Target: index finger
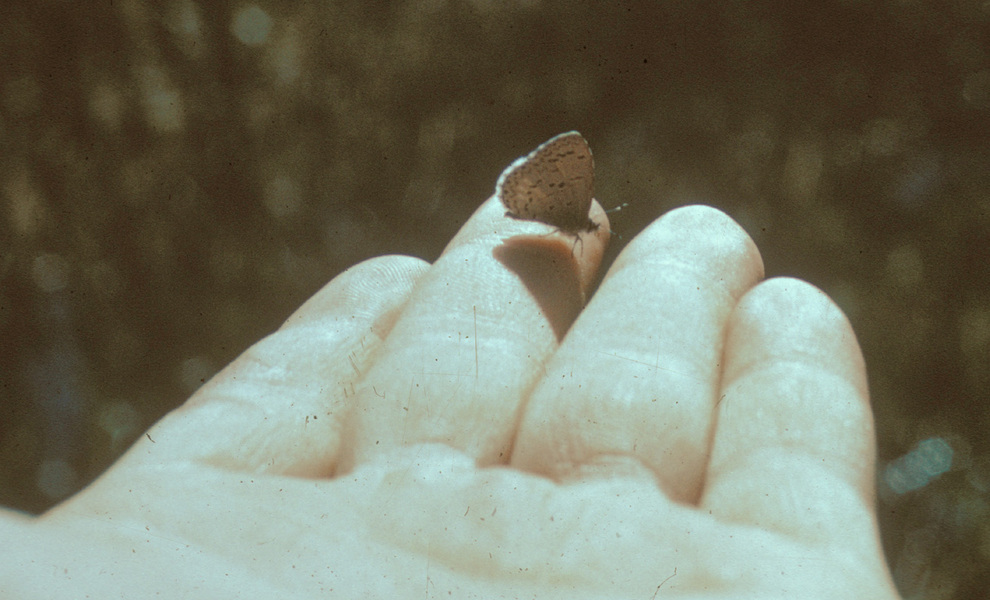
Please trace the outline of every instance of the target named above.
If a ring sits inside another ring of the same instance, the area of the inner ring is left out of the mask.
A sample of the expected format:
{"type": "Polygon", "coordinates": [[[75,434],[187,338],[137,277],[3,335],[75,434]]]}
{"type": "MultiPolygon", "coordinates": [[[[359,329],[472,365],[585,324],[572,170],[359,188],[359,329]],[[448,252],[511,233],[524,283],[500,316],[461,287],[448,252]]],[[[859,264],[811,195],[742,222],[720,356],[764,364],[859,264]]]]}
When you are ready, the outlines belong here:
{"type": "Polygon", "coordinates": [[[609,234],[605,214],[596,202],[590,215],[599,228],[578,234],[579,239],[536,222],[508,218],[500,201],[493,196],[477,210],[418,284],[375,360],[357,389],[347,428],[349,436],[337,468],[338,474],[392,447],[423,443],[442,443],[463,451],[483,464],[506,462],[520,405],[568,326],[580,310],[584,293],[599,265],[609,234]]]}
{"type": "Polygon", "coordinates": [[[276,332],[252,346],[199,389],[185,404],[169,413],[136,442],[121,461],[124,466],[150,462],[195,461],[230,469],[304,476],[324,476],[340,445],[340,417],[357,377],[355,371],[364,368],[388,331],[416,282],[428,268],[422,260],[403,256],[383,256],[360,263],[338,275],[300,308],[276,332]]]}

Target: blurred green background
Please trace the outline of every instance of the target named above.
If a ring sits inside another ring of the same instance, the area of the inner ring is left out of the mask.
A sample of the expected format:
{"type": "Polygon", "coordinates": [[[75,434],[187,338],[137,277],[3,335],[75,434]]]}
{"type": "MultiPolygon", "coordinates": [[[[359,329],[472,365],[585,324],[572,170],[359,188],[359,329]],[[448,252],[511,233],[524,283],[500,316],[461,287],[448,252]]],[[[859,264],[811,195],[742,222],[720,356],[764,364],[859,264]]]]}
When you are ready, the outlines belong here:
{"type": "Polygon", "coordinates": [[[743,225],[760,246],[769,274],[808,279],[833,296],[853,321],[869,365],[879,441],[878,500],[885,547],[899,587],[906,598],[985,598],[990,585],[990,259],[990,1],[649,2],[471,1],[289,3],[122,0],[100,3],[6,0],[0,17],[0,504],[37,514],[89,483],[152,424],[348,265],[386,252],[433,258],[486,196],[506,164],[556,133],[576,128],[591,142],[597,165],[597,196],[604,206],[630,205],[612,218],[615,237],[608,259],[649,222],[676,206],[700,202],[721,208],[743,225]]]}

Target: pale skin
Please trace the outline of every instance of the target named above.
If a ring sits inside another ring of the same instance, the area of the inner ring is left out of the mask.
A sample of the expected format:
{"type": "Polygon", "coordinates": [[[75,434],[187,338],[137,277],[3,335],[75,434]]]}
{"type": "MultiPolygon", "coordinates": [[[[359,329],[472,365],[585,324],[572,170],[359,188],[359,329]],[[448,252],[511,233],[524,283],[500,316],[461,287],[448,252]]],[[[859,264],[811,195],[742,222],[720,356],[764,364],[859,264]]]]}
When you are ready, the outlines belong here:
{"type": "Polygon", "coordinates": [[[842,312],[818,288],[794,279],[764,280],[761,255],[744,231],[721,211],[697,206],[671,211],[629,242],[585,307],[609,235],[606,217],[595,203],[591,217],[602,226],[575,239],[542,224],[506,218],[502,205],[492,198],[477,211],[434,264],[396,255],[372,259],[339,275],[296,312],[279,331],[259,342],[148,431],[115,465],[89,487],[36,519],[5,511],[0,518],[0,538],[5,541],[0,589],[5,597],[94,598],[678,598],[897,598],[878,541],[873,491],[874,436],[864,363],[854,334],[842,312]]]}

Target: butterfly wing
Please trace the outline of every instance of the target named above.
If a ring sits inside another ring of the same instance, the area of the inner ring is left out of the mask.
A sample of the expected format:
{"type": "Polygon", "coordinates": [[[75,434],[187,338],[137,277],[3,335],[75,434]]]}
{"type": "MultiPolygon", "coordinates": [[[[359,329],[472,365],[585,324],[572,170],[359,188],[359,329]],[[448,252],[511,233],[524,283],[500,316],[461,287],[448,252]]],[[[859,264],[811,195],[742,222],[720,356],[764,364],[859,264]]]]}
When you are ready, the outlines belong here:
{"type": "Polygon", "coordinates": [[[593,195],[594,181],[594,167],[591,151],[585,139],[576,130],[562,134],[550,139],[528,155],[516,160],[501,175],[496,186],[496,191],[511,216],[523,219],[541,221],[571,233],[591,229],[596,226],[588,216],[593,195]]]}

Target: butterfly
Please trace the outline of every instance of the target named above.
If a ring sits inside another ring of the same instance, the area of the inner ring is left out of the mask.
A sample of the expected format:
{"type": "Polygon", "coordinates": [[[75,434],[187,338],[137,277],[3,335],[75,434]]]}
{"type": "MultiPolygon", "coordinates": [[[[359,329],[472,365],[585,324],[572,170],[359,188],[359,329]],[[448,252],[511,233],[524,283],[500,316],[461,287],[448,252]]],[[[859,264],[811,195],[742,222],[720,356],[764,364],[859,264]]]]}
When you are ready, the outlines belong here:
{"type": "Polygon", "coordinates": [[[598,224],[591,220],[589,215],[594,189],[594,165],[591,150],[586,140],[576,131],[570,131],[556,136],[537,147],[534,151],[516,160],[503,171],[496,183],[496,194],[507,209],[506,216],[518,219],[543,222],[571,234],[598,229],[598,224]]]}

